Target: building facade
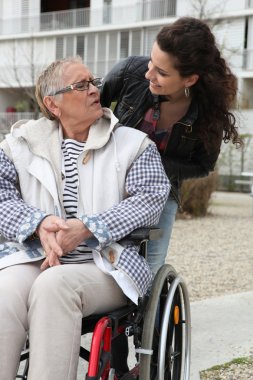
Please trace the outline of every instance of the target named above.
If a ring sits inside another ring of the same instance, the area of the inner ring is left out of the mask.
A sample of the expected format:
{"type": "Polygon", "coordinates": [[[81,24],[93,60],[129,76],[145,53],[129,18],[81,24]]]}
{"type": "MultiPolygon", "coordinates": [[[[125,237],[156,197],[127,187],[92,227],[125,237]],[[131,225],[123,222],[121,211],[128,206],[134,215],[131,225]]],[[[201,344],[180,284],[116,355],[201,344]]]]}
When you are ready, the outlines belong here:
{"type": "MultiPolygon", "coordinates": [[[[34,110],[34,105],[31,99],[36,78],[41,69],[56,59],[79,54],[95,75],[103,77],[116,62],[130,55],[149,55],[156,34],[161,27],[179,17],[187,15],[209,19],[218,43],[239,81],[239,89],[238,102],[239,106],[238,117],[241,127],[241,133],[245,134],[250,141],[253,130],[253,0],[227,0],[222,2],[215,0],[84,0],[0,0],[0,130],[6,129],[14,121],[22,116],[29,117],[34,110]]],[[[249,163],[245,158],[243,170],[253,170],[250,166],[251,157],[248,148],[249,163]]],[[[237,172],[243,169],[236,159],[232,169],[237,172]]],[[[224,158],[229,150],[224,148],[224,158]]]]}

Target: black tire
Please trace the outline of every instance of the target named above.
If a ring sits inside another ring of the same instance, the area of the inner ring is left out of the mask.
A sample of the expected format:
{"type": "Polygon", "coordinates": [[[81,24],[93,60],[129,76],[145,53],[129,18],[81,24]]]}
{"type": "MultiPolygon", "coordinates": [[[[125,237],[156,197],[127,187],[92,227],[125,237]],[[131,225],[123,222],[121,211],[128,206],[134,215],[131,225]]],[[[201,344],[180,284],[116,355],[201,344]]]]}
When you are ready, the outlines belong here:
{"type": "MultiPolygon", "coordinates": [[[[165,264],[161,267],[156,276],[153,283],[149,300],[144,317],[144,320],[141,345],[143,349],[153,350],[153,354],[140,354],[139,380],[180,380],[183,364],[185,360],[185,353],[183,325],[185,321],[183,320],[184,310],[184,303],[185,294],[182,293],[181,286],[181,280],[174,268],[170,265],[165,264]],[[161,370],[161,360],[160,356],[162,355],[160,346],[162,337],[165,342],[163,349],[164,359],[162,371],[161,370]],[[163,319],[166,309],[168,314],[168,320],[164,323],[163,319]],[[171,305],[169,311],[167,305],[168,301],[172,297],[171,305]],[[173,294],[171,294],[170,289],[172,290],[173,294]],[[174,315],[175,311],[177,315],[174,315]]],[[[190,349],[186,346],[186,350],[190,349]]]]}

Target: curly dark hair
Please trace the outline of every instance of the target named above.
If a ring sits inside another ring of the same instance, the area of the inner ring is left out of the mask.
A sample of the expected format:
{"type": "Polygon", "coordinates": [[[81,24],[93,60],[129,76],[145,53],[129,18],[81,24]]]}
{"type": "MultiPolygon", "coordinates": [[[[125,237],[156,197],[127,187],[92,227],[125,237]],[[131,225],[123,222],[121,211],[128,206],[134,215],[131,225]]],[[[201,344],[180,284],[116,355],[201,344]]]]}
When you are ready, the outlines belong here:
{"type": "Polygon", "coordinates": [[[191,94],[198,104],[199,110],[198,128],[202,139],[207,148],[212,146],[215,140],[222,134],[225,143],[231,140],[234,144],[241,146],[242,142],[237,129],[235,116],[230,110],[235,107],[237,91],[237,79],[228,66],[216,44],[215,38],[208,25],[201,20],[190,17],[182,17],[171,24],[164,26],[157,35],[156,40],[161,50],[171,55],[174,60],[174,66],[183,78],[195,74],[199,75],[198,81],[191,88],[191,94]]]}

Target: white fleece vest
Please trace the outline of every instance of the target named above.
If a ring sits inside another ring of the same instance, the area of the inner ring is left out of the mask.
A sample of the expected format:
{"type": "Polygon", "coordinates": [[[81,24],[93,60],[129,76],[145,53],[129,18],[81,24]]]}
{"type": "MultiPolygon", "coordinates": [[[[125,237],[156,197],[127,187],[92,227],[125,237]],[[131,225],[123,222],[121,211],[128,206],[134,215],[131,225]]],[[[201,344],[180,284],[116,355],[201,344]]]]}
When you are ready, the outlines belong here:
{"type": "MultiPolygon", "coordinates": [[[[127,174],[134,161],[145,149],[151,142],[144,133],[130,128],[121,126],[111,133],[109,140],[100,149],[92,149],[92,144],[99,140],[93,137],[88,144],[89,149],[79,156],[78,160],[79,186],[79,201],[78,214],[87,216],[102,212],[116,205],[126,197],[125,182],[127,174]]],[[[53,132],[45,143],[41,150],[37,148],[37,154],[33,154],[33,147],[22,136],[16,137],[10,134],[6,137],[7,146],[5,151],[13,161],[19,176],[21,192],[24,201],[38,208],[47,213],[65,217],[62,199],[63,182],[59,184],[61,176],[62,165],[59,147],[61,143],[58,133],[53,132]],[[39,154],[44,148],[44,152],[51,149],[51,153],[46,157],[39,154]],[[54,157],[53,162],[48,157],[54,157]],[[56,150],[57,154],[52,150],[56,150]]],[[[141,293],[138,287],[128,275],[113,270],[109,262],[105,261],[99,253],[94,251],[94,261],[100,268],[113,276],[125,293],[133,302],[137,303],[138,297],[141,293]]],[[[124,248],[115,242],[113,248],[117,256],[116,264],[124,248]]],[[[143,265],[137,254],[136,265],[143,265]]],[[[109,248],[103,251],[106,257],[109,248]]],[[[94,130],[94,137],[96,136],[97,126],[94,130]]],[[[101,128],[101,138],[103,133],[101,128]]]]}
{"type": "MultiPolygon", "coordinates": [[[[78,214],[83,214],[90,215],[102,212],[117,204],[128,195],[125,192],[125,180],[128,171],[133,162],[144,149],[151,143],[144,133],[125,127],[119,127],[112,135],[109,141],[103,148],[86,152],[80,155],[78,159],[79,185],[79,203],[78,214]],[[131,144],[126,144],[125,141],[131,141],[131,144]]],[[[11,153],[12,159],[19,175],[20,185],[22,196],[24,201],[48,213],[55,213],[63,217],[64,213],[61,198],[58,194],[55,174],[51,164],[47,159],[34,155],[31,151],[28,144],[24,140],[8,135],[7,139],[11,153]]],[[[51,147],[55,145],[50,142],[51,147]]]]}

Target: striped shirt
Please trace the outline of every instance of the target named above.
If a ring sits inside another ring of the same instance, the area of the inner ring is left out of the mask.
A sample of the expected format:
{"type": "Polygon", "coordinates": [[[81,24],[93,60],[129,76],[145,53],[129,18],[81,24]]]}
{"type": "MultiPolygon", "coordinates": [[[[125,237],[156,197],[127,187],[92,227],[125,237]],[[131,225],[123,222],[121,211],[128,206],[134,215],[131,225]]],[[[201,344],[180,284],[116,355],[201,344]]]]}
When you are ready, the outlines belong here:
{"type": "MultiPolygon", "coordinates": [[[[85,142],[80,142],[70,139],[66,139],[62,141],[62,151],[65,173],[65,184],[63,192],[63,203],[66,214],[66,218],[68,219],[77,217],[78,197],[78,191],[79,183],[77,165],[77,159],[79,155],[83,152],[85,146],[85,142]]],[[[85,243],[81,243],[76,249],[64,256],[60,259],[61,263],[83,263],[92,260],[92,250],[85,245],[85,243]]]]}

